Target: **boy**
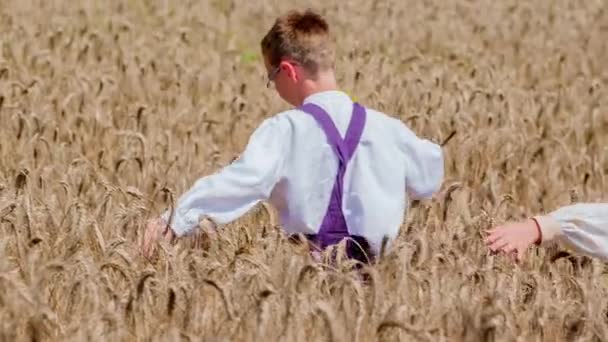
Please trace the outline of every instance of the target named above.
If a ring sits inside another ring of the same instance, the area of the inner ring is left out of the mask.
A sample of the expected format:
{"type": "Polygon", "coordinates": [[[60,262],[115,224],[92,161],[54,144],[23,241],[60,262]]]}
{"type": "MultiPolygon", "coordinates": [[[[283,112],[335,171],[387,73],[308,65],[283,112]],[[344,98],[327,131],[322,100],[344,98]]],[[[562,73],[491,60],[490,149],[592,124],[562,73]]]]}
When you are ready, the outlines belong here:
{"type": "Polygon", "coordinates": [[[148,225],[142,247],[145,255],[150,255],[156,239],[162,236],[168,239],[190,233],[201,219],[207,218],[216,223],[225,224],[241,216],[261,201],[266,200],[278,210],[281,225],[290,234],[303,233],[313,246],[321,250],[346,238],[348,256],[366,263],[378,254],[384,237],[395,238],[402,221],[408,194],[411,199],[427,199],[440,188],[443,176],[443,155],[440,146],[419,138],[400,121],[352,102],[348,95],[338,90],[333,70],[334,54],[327,23],[321,16],[311,11],[301,13],[293,11],[280,17],[260,43],[268,76],[281,98],[295,107],[265,120],[254,132],[240,158],[218,173],[200,179],[179,200],[173,216],[167,211],[159,221],[153,221],[148,225]]]}
{"type": "Polygon", "coordinates": [[[492,252],[504,252],[513,256],[519,261],[527,248],[534,244],[538,245],[555,240],[562,243],[578,252],[599,258],[608,262],[608,203],[580,203],[574,205],[566,206],[552,212],[547,215],[537,216],[525,221],[512,223],[497,227],[491,230],[486,242],[492,252]]]}

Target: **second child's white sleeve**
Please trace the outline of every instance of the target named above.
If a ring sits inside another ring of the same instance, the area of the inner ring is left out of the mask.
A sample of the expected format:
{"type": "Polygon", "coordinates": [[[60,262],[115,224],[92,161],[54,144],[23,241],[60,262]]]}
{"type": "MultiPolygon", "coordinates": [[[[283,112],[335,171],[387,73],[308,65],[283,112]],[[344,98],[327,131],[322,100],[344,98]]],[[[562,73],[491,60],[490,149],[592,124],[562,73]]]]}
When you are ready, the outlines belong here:
{"type": "Polygon", "coordinates": [[[410,198],[417,200],[430,198],[433,194],[439,190],[442,184],[444,175],[444,158],[441,146],[429,140],[420,138],[403,123],[399,138],[401,142],[402,150],[406,159],[406,190],[410,198]]]}
{"type": "Polygon", "coordinates": [[[560,208],[547,215],[536,217],[541,229],[541,235],[542,243],[553,241],[557,241],[581,253],[608,261],[608,203],[580,203],[560,208]]]}
{"type": "MultiPolygon", "coordinates": [[[[274,117],[264,121],[251,136],[247,145],[240,157],[217,173],[198,179],[192,187],[179,198],[170,224],[176,235],[181,236],[189,233],[198,226],[200,219],[207,217],[218,224],[224,224],[234,220],[243,215],[261,201],[267,199],[281,176],[281,171],[285,155],[284,151],[290,140],[288,136],[286,125],[281,125],[280,118],[274,117]]],[[[165,220],[169,220],[170,212],[166,211],[162,216],[165,220]]]]}

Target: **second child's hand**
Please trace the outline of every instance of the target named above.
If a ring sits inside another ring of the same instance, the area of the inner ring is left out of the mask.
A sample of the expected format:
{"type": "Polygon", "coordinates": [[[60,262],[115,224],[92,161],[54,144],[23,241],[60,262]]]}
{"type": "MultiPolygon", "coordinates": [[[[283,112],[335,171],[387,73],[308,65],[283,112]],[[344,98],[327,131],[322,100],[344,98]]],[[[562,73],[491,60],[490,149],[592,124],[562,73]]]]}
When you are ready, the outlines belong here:
{"type": "Polygon", "coordinates": [[[540,229],[534,220],[530,219],[525,221],[520,222],[508,223],[494,228],[489,231],[489,236],[485,239],[485,243],[492,252],[503,252],[513,257],[517,261],[521,260],[526,250],[531,246],[538,243],[540,241],[541,237],[540,229]]]}

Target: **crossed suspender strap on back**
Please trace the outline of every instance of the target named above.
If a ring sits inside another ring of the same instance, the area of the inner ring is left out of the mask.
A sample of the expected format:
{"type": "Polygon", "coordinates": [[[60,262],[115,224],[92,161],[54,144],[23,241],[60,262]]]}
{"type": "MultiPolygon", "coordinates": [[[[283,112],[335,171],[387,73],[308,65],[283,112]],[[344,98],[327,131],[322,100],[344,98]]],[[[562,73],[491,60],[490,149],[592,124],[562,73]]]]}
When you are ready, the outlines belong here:
{"type": "Polygon", "coordinates": [[[360,140],[366,121],[366,112],[364,107],[357,103],[353,103],[353,110],[350,122],[344,140],[341,136],[330,116],[320,107],[312,103],[307,103],[299,108],[314,118],[324,131],[329,143],[337,155],[339,163],[335,182],[332,191],[329,204],[318,234],[307,236],[310,241],[322,249],[330,245],[338,243],[344,238],[348,238],[352,241],[347,241],[347,252],[348,256],[367,263],[372,257],[369,251],[369,245],[363,237],[350,235],[342,210],[342,203],[344,184],[344,174],[360,140]]]}

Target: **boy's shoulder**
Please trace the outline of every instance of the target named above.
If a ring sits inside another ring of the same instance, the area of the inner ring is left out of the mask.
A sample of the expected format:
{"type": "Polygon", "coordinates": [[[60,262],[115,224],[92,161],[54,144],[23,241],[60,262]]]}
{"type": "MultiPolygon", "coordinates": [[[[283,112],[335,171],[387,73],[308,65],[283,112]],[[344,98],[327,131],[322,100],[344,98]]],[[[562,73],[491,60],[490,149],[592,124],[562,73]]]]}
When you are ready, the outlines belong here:
{"type": "Polygon", "coordinates": [[[294,124],[303,120],[308,120],[307,116],[296,108],[288,109],[274,114],[264,120],[266,122],[281,126],[285,129],[291,128],[294,124]]]}
{"type": "Polygon", "coordinates": [[[404,130],[409,130],[405,123],[399,118],[377,109],[372,107],[368,107],[363,104],[361,104],[365,107],[368,119],[367,123],[384,130],[388,133],[389,131],[393,133],[398,135],[402,134],[404,130]]]}

